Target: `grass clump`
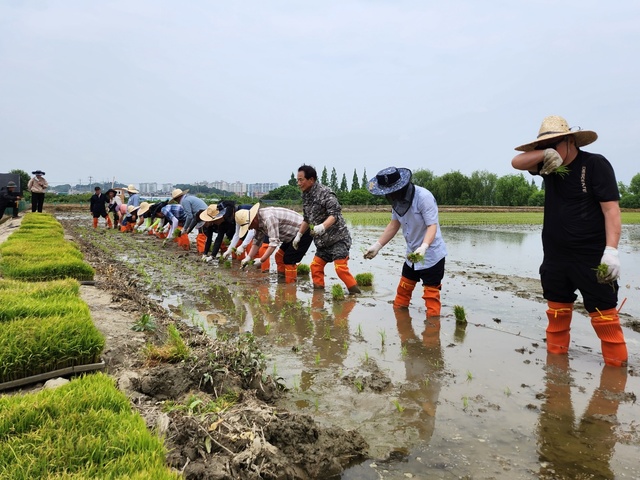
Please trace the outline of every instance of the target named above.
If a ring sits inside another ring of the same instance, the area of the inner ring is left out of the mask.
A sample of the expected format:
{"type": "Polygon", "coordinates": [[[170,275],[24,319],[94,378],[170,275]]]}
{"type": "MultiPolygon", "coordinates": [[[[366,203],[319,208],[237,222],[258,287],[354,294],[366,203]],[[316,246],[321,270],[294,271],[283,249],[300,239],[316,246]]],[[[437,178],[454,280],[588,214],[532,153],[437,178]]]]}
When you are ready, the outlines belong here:
{"type": "Polygon", "coordinates": [[[357,283],[358,286],[372,286],[373,278],[373,274],[368,272],[364,273],[362,273],[356,274],[355,279],[357,283]]]}
{"type": "Polygon", "coordinates": [[[161,439],[150,432],[141,416],[132,411],[129,401],[124,394],[117,390],[112,379],[103,374],[94,374],[74,379],[68,384],[55,389],[48,389],[32,394],[0,397],[0,445],[0,478],[30,479],[35,478],[85,478],[180,479],[179,475],[170,471],[165,465],[166,452],[161,439]]]}
{"type": "Polygon", "coordinates": [[[341,285],[337,284],[334,284],[331,289],[332,297],[335,300],[344,300],[345,296],[344,291],[341,285]]]}
{"type": "Polygon", "coordinates": [[[168,338],[166,342],[160,346],[151,345],[147,346],[146,353],[148,359],[173,363],[187,360],[190,356],[190,351],[176,326],[172,323],[167,327],[168,338]]]}
{"type": "Polygon", "coordinates": [[[306,264],[302,264],[302,263],[297,265],[297,274],[300,275],[309,275],[310,271],[310,267],[306,264]]]}
{"type": "Polygon", "coordinates": [[[466,324],[467,322],[466,313],[464,307],[459,305],[455,305],[454,308],[454,314],[456,321],[457,324],[466,324]]]}
{"type": "Polygon", "coordinates": [[[131,328],[133,331],[142,332],[151,332],[155,331],[157,327],[154,318],[149,313],[145,313],[137,320],[131,328]]]}

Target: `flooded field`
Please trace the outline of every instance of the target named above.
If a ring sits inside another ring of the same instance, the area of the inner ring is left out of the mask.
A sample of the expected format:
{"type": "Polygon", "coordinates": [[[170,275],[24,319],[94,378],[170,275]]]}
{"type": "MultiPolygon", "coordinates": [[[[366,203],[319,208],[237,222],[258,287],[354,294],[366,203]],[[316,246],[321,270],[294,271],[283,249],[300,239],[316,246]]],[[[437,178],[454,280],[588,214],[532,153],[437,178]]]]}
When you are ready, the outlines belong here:
{"type": "MultiPolygon", "coordinates": [[[[89,221],[83,218],[75,230],[105,251],[129,263],[139,284],[153,297],[188,322],[204,326],[213,336],[251,331],[260,341],[272,375],[281,378],[290,390],[280,406],[313,415],[320,422],[358,430],[369,443],[371,460],[346,470],[343,479],[458,478],[640,478],[638,421],[640,412],[635,395],[639,390],[640,333],[625,327],[630,356],[629,370],[603,367],[598,340],[584,311],[575,311],[569,357],[547,357],[543,339],[546,321],[537,272],[541,258],[540,227],[451,227],[442,229],[449,251],[442,291],[443,314],[440,319],[426,321],[421,289],[416,288],[409,311],[395,312],[391,306],[402,264],[403,240],[400,234],[373,260],[363,260],[361,250],[376,240],[383,227],[351,227],[354,242],[350,264],[352,273],[372,272],[375,282],[360,295],[333,300],[330,286],[340,283],[331,264],[327,265],[327,291],[314,291],[309,278],[300,278],[296,286],[279,283],[274,269],[267,275],[254,270],[240,271],[238,261],[230,267],[199,262],[200,254],[182,252],[172,245],[162,248],[160,240],[144,235],[129,235],[89,228],[89,221]],[[455,305],[464,307],[469,322],[465,328],[457,327],[453,312],[455,305]]],[[[623,271],[620,298],[627,298],[622,310],[622,322],[629,326],[640,320],[640,228],[624,226],[620,252],[623,271]]],[[[313,246],[302,262],[311,262],[313,246]]]]}

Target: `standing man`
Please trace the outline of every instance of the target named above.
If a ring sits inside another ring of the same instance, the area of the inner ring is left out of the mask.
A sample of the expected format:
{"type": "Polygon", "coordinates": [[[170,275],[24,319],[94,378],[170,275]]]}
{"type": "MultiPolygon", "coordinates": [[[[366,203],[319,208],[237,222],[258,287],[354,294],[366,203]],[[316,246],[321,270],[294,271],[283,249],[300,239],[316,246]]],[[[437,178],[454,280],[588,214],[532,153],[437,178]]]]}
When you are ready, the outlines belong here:
{"type": "Polygon", "coordinates": [[[580,290],[593,327],[601,341],[602,354],[607,365],[625,366],[628,359],[627,349],[617,310],[618,279],[620,271],[620,262],[617,249],[621,232],[619,193],[613,167],[602,155],[581,151],[580,147],[593,143],[597,138],[597,133],[588,130],[570,129],[565,119],[559,116],[548,116],[543,121],[536,140],[514,148],[523,152],[512,159],[512,167],[542,176],[545,188],[544,218],[542,236],[544,256],[540,271],[543,294],[548,303],[548,325],[546,330],[547,352],[555,354],[567,354],[570,341],[570,327],[576,290],[580,290]],[[606,273],[599,274],[598,266],[606,266],[606,273]]]}
{"type": "Polygon", "coordinates": [[[438,211],[436,200],[430,191],[411,182],[412,171],[405,168],[390,167],[380,171],[368,184],[369,191],[375,195],[384,195],[386,199],[392,203],[392,218],[379,238],[364,254],[365,259],[373,259],[382,247],[392,239],[401,227],[407,245],[406,250],[407,258],[403,265],[402,274],[394,301],[394,308],[408,308],[412,293],[419,279],[423,284],[423,297],[428,317],[439,317],[441,310],[440,293],[447,251],[439,226],[438,211]]]}
{"type": "Polygon", "coordinates": [[[301,165],[297,173],[297,183],[302,192],[303,202],[303,220],[292,245],[297,249],[303,234],[313,225],[310,232],[316,246],[316,253],[310,265],[314,289],[321,289],[325,288],[324,268],[327,263],[334,262],[334,267],[338,276],[345,284],[350,294],[361,293],[356,280],[350,272],[348,266],[349,252],[351,245],[351,238],[344,219],[341,214],[341,206],[334,192],[327,187],[317,182],[317,173],[314,167],[307,165],[301,165]]]}
{"type": "Polygon", "coordinates": [[[48,188],[48,183],[43,176],[46,173],[40,170],[36,170],[31,173],[35,176],[30,179],[27,186],[28,190],[31,192],[32,200],[32,212],[36,212],[42,213],[46,189],[48,188]]]}
{"type": "Polygon", "coordinates": [[[105,195],[101,193],[101,189],[98,185],[94,189],[95,192],[90,199],[90,210],[92,214],[93,218],[93,228],[97,228],[99,219],[99,217],[105,218],[107,228],[112,228],[112,223],[110,218],[107,213],[106,206],[109,202],[109,198],[105,195]]]}
{"type": "Polygon", "coordinates": [[[11,207],[13,211],[12,214],[12,218],[19,218],[18,211],[18,201],[22,198],[16,190],[17,186],[15,182],[9,181],[5,187],[0,188],[0,220],[4,215],[6,208],[11,207]]]}
{"type": "Polygon", "coordinates": [[[241,209],[236,212],[235,216],[236,224],[240,226],[239,237],[244,237],[249,229],[254,229],[255,233],[251,250],[241,263],[242,267],[248,265],[256,256],[265,238],[268,238],[268,248],[252,263],[256,267],[260,267],[262,263],[266,262],[274,251],[278,249],[275,257],[278,273],[284,275],[286,284],[296,282],[297,274],[297,264],[304,256],[311,244],[312,238],[308,231],[303,234],[299,240],[297,249],[293,247],[292,243],[299,231],[303,220],[303,216],[292,210],[279,207],[270,207],[259,209],[260,204],[256,203],[250,210],[241,209]]]}

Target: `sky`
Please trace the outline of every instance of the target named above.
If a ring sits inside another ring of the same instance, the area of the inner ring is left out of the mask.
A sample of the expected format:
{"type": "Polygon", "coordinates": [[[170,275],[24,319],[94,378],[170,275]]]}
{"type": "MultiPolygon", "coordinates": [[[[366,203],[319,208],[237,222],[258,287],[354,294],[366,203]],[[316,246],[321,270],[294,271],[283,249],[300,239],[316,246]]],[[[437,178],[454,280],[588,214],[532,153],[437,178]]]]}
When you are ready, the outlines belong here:
{"type": "Polygon", "coordinates": [[[468,176],[482,169],[500,176],[517,173],[510,164],[516,146],[534,140],[545,115],[562,115],[571,126],[598,132],[599,139],[584,150],[603,154],[614,166],[618,180],[626,184],[640,171],[637,153],[640,133],[640,4],[637,0],[451,1],[405,0],[214,1],[124,0],[1,0],[0,5],[0,171],[43,169],[50,184],[115,181],[126,183],[264,182],[285,184],[302,163],[346,175],[350,186],[354,170],[360,178],[390,166],[430,170],[437,176],[456,170],[468,176]]]}

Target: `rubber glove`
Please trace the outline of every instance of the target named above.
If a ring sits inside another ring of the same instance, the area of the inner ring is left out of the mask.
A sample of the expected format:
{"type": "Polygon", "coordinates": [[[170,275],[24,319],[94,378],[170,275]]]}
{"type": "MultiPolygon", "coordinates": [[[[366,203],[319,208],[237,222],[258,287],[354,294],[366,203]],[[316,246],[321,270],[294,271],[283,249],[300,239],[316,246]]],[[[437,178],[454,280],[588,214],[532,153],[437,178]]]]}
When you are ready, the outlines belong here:
{"type": "Polygon", "coordinates": [[[323,224],[320,224],[315,226],[311,233],[312,233],[313,236],[319,236],[324,234],[325,232],[325,228],[323,224]]]}
{"type": "Polygon", "coordinates": [[[246,268],[246,267],[252,259],[248,256],[241,261],[241,267],[242,269],[246,268]]]}
{"type": "Polygon", "coordinates": [[[212,261],[213,259],[214,258],[210,255],[207,255],[204,260],[206,263],[207,261],[207,263],[212,261]]]}
{"type": "Polygon", "coordinates": [[[229,259],[232,253],[232,249],[231,248],[227,248],[227,249],[222,255],[222,259],[225,260],[229,259]]]}
{"type": "Polygon", "coordinates": [[[551,148],[547,148],[544,152],[543,161],[543,166],[540,171],[540,174],[547,175],[555,171],[558,167],[562,165],[563,161],[561,157],[557,151],[551,148]]]}
{"type": "Polygon", "coordinates": [[[429,246],[429,244],[425,242],[426,243],[422,243],[421,246],[416,249],[413,253],[424,257],[429,246]]]}
{"type": "Polygon", "coordinates": [[[254,260],[253,266],[257,268],[259,268],[260,267],[262,262],[260,258],[258,258],[254,260]]]}
{"type": "Polygon", "coordinates": [[[293,248],[296,250],[298,249],[300,240],[302,235],[300,232],[298,232],[295,237],[292,243],[293,248]]]}
{"type": "Polygon", "coordinates": [[[364,254],[364,258],[367,259],[373,259],[378,253],[382,246],[377,240],[375,243],[370,246],[364,254]]]}
{"type": "Polygon", "coordinates": [[[240,245],[240,246],[236,248],[236,252],[235,252],[237,256],[241,256],[244,252],[245,251],[245,247],[242,245],[240,245]]]}
{"type": "Polygon", "coordinates": [[[606,276],[598,280],[602,283],[609,283],[614,281],[618,279],[620,274],[620,262],[617,248],[607,246],[604,251],[601,261],[602,264],[606,264],[608,268],[608,272],[606,276]]]}

